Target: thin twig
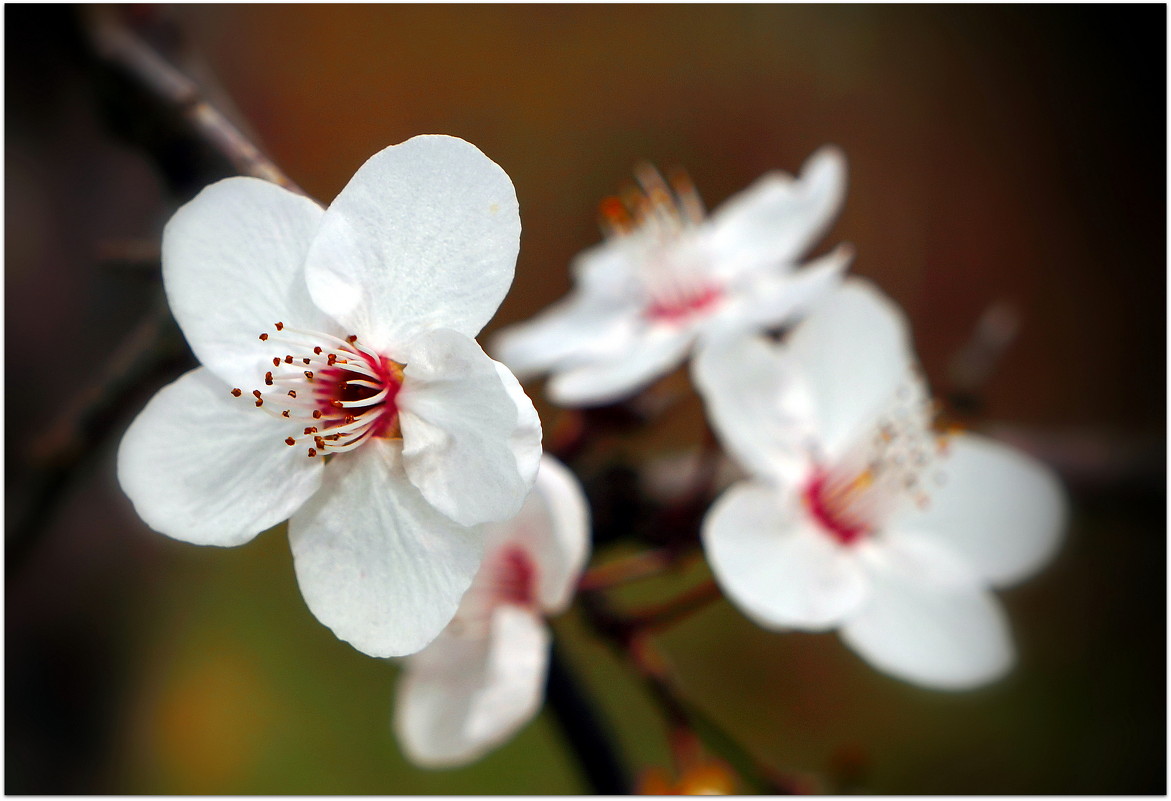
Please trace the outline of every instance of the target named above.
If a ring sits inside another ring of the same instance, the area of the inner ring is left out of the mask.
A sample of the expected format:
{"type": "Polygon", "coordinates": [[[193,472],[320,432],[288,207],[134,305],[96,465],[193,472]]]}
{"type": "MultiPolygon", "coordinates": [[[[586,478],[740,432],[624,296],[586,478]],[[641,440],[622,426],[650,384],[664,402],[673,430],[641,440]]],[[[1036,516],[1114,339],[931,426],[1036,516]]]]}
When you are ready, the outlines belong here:
{"type": "Polygon", "coordinates": [[[596,795],[617,795],[630,793],[628,773],[612,746],[612,737],[605,729],[598,717],[594,704],[585,696],[554,643],[551,650],[546,691],[547,703],[576,757],[592,793],[596,795]]]}
{"type": "Polygon", "coordinates": [[[97,51],[102,57],[125,68],[156,95],[181,112],[198,133],[224,155],[238,172],[275,183],[300,194],[306,194],[221,112],[204,97],[197,83],[181,72],[120,20],[118,7],[93,7],[89,14],[89,31],[97,51]]]}
{"type": "Polygon", "coordinates": [[[636,580],[661,574],[675,562],[675,553],[669,549],[663,548],[641,551],[605,564],[593,567],[586,571],[579,582],[579,591],[593,591],[605,589],[636,580]]]}
{"type": "Polygon", "coordinates": [[[10,507],[6,546],[6,575],[13,575],[60,503],[55,502],[97,452],[97,446],[118,428],[119,421],[146,387],[175,369],[183,351],[166,303],[160,298],[147,314],[120,344],[97,380],[82,392],[36,442],[35,449],[26,455],[32,469],[19,492],[9,492],[9,499],[20,498],[20,504],[10,507]]]}

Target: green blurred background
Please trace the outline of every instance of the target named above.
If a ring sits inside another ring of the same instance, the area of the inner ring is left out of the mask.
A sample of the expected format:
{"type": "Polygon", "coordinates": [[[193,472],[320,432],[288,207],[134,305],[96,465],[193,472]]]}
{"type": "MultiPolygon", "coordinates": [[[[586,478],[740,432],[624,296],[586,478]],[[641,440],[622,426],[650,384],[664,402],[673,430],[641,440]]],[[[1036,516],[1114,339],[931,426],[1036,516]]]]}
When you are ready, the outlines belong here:
{"type": "MultiPolygon", "coordinates": [[[[1074,515],[1061,556],[1038,577],[1003,594],[1019,641],[1020,667],[1003,683],[969,694],[932,693],[883,677],[829,635],[767,634],[720,601],[659,640],[691,700],[768,764],[825,778],[824,789],[873,793],[1164,793],[1166,773],[1165,339],[1166,11],[1164,6],[263,5],[123,8],[198,79],[298,184],[326,203],[371,153],[420,133],[452,133],[476,144],[512,176],[525,225],[514,288],[488,330],[530,316],[566,291],[568,259],[598,239],[594,210],[641,159],[686,167],[711,208],[773,167],[794,171],[817,146],[832,141],[848,154],[850,186],[844,211],[825,242],[851,241],[858,251],[854,271],[875,281],[907,309],[929,380],[946,385],[949,361],[990,303],[1008,301],[1021,312],[1021,333],[984,389],[982,419],[1052,461],[1068,482],[1074,515]]],[[[590,790],[548,712],[486,759],[459,771],[417,771],[404,760],[388,727],[396,669],[336,641],[303,607],[281,529],[233,551],[187,546],[146,530],[118,489],[112,468],[119,434],[153,391],[192,364],[181,346],[111,407],[79,422],[75,413],[160,294],[152,252],[173,209],[231,168],[88,52],[77,8],[6,5],[5,355],[7,539],[5,707],[6,792],[264,794],[582,793],[590,790]]],[[[661,716],[627,669],[570,613],[555,624],[569,664],[604,716],[632,771],[669,761],[661,716]]],[[[634,462],[671,454],[698,442],[702,411],[693,396],[621,453],[634,462]]],[[[547,426],[557,416],[532,387],[547,426]]]]}

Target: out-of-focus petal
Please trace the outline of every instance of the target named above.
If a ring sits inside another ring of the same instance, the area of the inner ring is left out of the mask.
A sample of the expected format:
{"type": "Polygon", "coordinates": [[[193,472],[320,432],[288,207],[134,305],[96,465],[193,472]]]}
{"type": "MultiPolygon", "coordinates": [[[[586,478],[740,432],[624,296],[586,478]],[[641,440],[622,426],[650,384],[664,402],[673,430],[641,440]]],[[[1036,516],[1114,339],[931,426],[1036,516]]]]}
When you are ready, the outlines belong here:
{"type": "Polygon", "coordinates": [[[1059,543],[1066,514],[1066,499],[1054,475],[1048,468],[1014,448],[980,436],[961,433],[948,439],[946,456],[937,463],[943,485],[933,487],[926,508],[910,507],[889,523],[890,528],[932,535],[960,552],[993,584],[1005,585],[1027,577],[1051,558],[1059,543]]]}
{"type": "Polygon", "coordinates": [[[868,561],[873,588],[866,603],[848,618],[840,633],[846,643],[876,668],[904,680],[936,689],[966,689],[993,681],[1003,675],[1012,665],[1014,654],[1007,623],[1000,604],[958,556],[924,538],[909,537],[881,550],[881,559],[868,561]]]}
{"type": "Polygon", "coordinates": [[[306,279],[314,301],[367,344],[401,362],[396,350],[424,330],[443,327],[474,337],[495,312],[512,282],[519,245],[520,221],[513,185],[504,171],[470,143],[448,136],[419,136],[375,154],[358,171],[326,211],[306,259],[306,279]]]}
{"type": "Polygon", "coordinates": [[[740,331],[754,332],[783,325],[804,313],[818,301],[827,296],[841,283],[844,273],[853,257],[853,249],[843,244],[824,256],[808,263],[796,271],[764,271],[754,274],[732,289],[724,305],[703,327],[705,336],[718,335],[740,331]]]}
{"type": "Polygon", "coordinates": [[[786,341],[786,349],[799,364],[809,383],[818,415],[821,443],[829,458],[838,456],[873,418],[895,399],[900,388],[912,380],[913,359],[906,322],[901,310],[867,281],[851,277],[840,288],[818,303],[794,329],[786,341]]]}
{"type": "Polygon", "coordinates": [[[535,561],[537,600],[545,614],[557,614],[568,605],[590,550],[590,529],[588,505],[579,481],[564,465],[552,457],[545,454],[541,460],[536,482],[520,513],[510,521],[493,525],[484,538],[489,549],[494,540],[519,543],[535,561]]]}
{"type": "Polygon", "coordinates": [[[692,363],[693,381],[704,399],[709,420],[727,450],[751,473],[771,480],[792,483],[808,463],[807,444],[814,431],[814,412],[811,395],[799,370],[783,350],[763,337],[733,336],[714,340],[701,348],[692,363]]]}
{"type": "Polygon", "coordinates": [[[630,338],[624,351],[615,351],[607,357],[569,368],[555,374],[548,382],[547,392],[552,402],[569,407],[603,405],[630,397],[653,381],[669,372],[683,360],[695,338],[695,328],[665,325],[645,326],[643,335],[630,338]]]}
{"type": "Polygon", "coordinates": [[[537,713],[541,704],[548,661],[549,632],[537,614],[506,605],[495,610],[488,637],[467,637],[445,631],[436,641],[408,661],[397,688],[394,727],[404,751],[413,762],[426,767],[449,767],[469,763],[503,742],[537,713]]]}
{"type": "Polygon", "coordinates": [[[537,375],[550,369],[601,359],[626,347],[638,329],[634,317],[636,311],[603,295],[577,290],[531,319],[502,329],[490,340],[488,351],[522,379],[537,375]]]}
{"type": "Polygon", "coordinates": [[[534,408],[509,372],[485,354],[474,340],[456,331],[440,329],[423,334],[410,343],[402,387],[397,397],[403,441],[403,462],[408,476],[429,503],[456,522],[466,525],[509,519],[518,512],[535,479],[541,451],[541,428],[534,408]]]}
{"type": "Polygon", "coordinates": [[[826,231],[841,205],[845,189],[845,157],[837,148],[826,145],[807,159],[797,180],[780,171],[763,176],[747,189],[730,199],[713,213],[709,223],[708,248],[712,258],[722,274],[730,276],[768,266],[793,262],[826,231]]]}
{"type": "Polygon", "coordinates": [[[142,520],[158,532],[199,545],[237,546],[286,519],[314,494],[321,482],[321,461],[308,458],[302,448],[289,448],[284,442],[288,425],[265,414],[254,406],[250,397],[232,398],[226,385],[207,370],[199,367],[161,389],[132,423],[121,441],[117,462],[118,479],[142,520]]]}
{"type": "Polygon", "coordinates": [[[452,618],[480,563],[482,547],[480,532],[457,524],[430,505],[403,473],[399,443],[375,440],[335,459],[328,466],[321,491],[290,520],[289,533],[298,583],[311,612],[340,638],[373,657],[399,656],[416,652],[433,640],[452,618]]]}
{"type": "Polygon", "coordinates": [[[854,612],[865,600],[868,590],[866,575],[856,555],[816,529],[804,517],[799,502],[791,494],[781,495],[774,486],[743,481],[725,492],[712,507],[704,521],[702,534],[705,551],[717,580],[729,599],[760,625],[767,628],[787,627],[814,630],[830,629],[854,612]]]}
{"type": "Polygon", "coordinates": [[[259,341],[259,334],[271,331],[278,320],[291,326],[334,333],[337,327],[311,300],[304,280],[304,259],[324,212],[315,202],[274,184],[254,178],[233,177],[208,186],[175,213],[164,230],[162,245],[162,274],[170,308],[199,361],[229,385],[253,389],[273,355],[272,346],[259,341]]]}

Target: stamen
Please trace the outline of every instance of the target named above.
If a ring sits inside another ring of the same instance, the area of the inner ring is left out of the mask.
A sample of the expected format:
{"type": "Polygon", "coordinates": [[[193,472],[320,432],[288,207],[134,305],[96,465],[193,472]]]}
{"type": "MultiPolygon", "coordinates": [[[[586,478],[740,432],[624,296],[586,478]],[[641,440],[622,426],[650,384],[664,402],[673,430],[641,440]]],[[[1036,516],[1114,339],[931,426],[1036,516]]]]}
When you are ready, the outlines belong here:
{"type": "Polygon", "coordinates": [[[242,394],[242,390],[239,388],[234,388],[231,390],[231,394],[235,397],[240,397],[242,394]]]}

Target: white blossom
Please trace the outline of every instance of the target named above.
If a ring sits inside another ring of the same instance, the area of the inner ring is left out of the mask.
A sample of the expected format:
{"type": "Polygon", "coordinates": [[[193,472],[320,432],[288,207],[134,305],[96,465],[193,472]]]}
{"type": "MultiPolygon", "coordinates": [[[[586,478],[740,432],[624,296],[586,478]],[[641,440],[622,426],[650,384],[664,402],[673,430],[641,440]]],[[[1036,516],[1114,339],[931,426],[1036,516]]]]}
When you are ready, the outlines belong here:
{"type": "Polygon", "coordinates": [[[836,148],[825,147],[810,157],[797,179],[780,172],[769,173],[707,217],[695,188],[682,176],[671,187],[651,166],[638,169],[639,188],[602,204],[602,216],[608,235],[606,241],[580,254],[574,263],[575,286],[569,295],[531,320],[505,329],[490,343],[490,350],[523,379],[551,371],[547,390],[552,401],[565,406],[597,405],[623,399],[683,362],[696,341],[728,329],[755,329],[783,325],[836,284],[852,255],[844,245],[798,270],[798,258],[825,230],[841,204],[845,182],[844,158],[836,148]]]}
{"type": "Polygon", "coordinates": [[[451,623],[430,646],[406,659],[398,684],[394,726],[405,753],[419,765],[445,768],[473,761],[508,739],[540,710],[549,655],[550,634],[544,617],[561,612],[568,604],[589,553],[589,528],[586,501],[577,480],[563,465],[546,455],[542,460],[536,483],[519,516],[508,522],[485,525],[485,560],[451,623]]]}
{"type": "Polygon", "coordinates": [[[703,542],[714,573],[728,597],[761,626],[774,629],[839,630],[846,643],[878,669],[923,686],[960,689],[995,680],[1013,664],[1013,647],[1003,610],[991,590],[1026,577],[1048,560],[1057,546],[1065,513],[1064,495],[1049,469],[1008,446],[972,433],[939,434],[932,429],[933,410],[914,361],[904,318],[895,305],[867,283],[852,279],[811,311],[781,345],[761,337],[722,341],[701,352],[692,368],[713,425],[728,449],[752,475],[720,496],[703,523],[703,542]]]}
{"type": "Polygon", "coordinates": [[[339,637],[372,656],[403,655],[426,646],[449,621],[480,563],[482,542],[474,525],[515,516],[534,480],[540,455],[540,422],[512,373],[486,356],[473,338],[496,311],[513,279],[520,227],[515,192],[504,171],[466,141],[444,136],[420,136],[370,157],[327,209],[269,182],[235,177],[211,185],[176,212],[163,233],[163,281],[174,316],[201,365],[158,392],[128,429],[118,455],[118,479],[144,522],[161,533],[195,544],[237,546],[286,519],[299,586],[311,611],[339,637]]]}

